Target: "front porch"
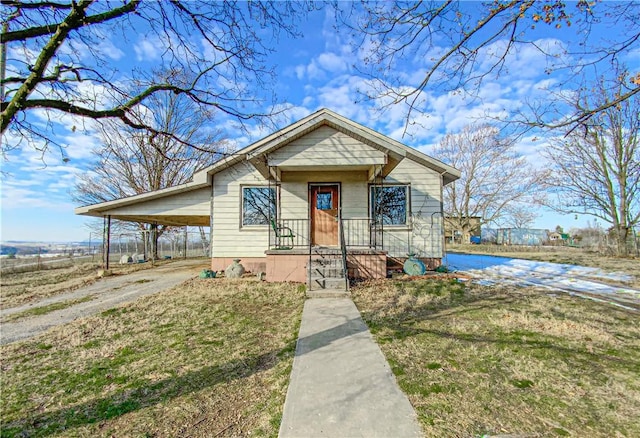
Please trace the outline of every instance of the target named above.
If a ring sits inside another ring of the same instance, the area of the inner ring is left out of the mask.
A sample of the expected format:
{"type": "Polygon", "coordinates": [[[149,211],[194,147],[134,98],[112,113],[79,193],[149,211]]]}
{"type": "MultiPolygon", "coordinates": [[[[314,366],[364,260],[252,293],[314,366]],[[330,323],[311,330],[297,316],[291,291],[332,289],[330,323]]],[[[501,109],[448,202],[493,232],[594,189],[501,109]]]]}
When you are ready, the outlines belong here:
{"type": "MultiPolygon", "coordinates": [[[[339,248],[296,248],[292,249],[275,249],[266,251],[266,281],[271,282],[291,281],[309,284],[314,282],[314,274],[307,268],[313,265],[314,260],[326,260],[329,265],[333,260],[337,261],[333,269],[343,272],[333,272],[327,276],[323,276],[323,282],[330,278],[333,283],[339,283],[332,286],[341,288],[345,286],[340,281],[344,282],[345,271],[341,264],[342,252],[339,248]]],[[[346,254],[346,279],[379,279],[386,278],[387,272],[387,252],[370,249],[347,249],[346,254]]],[[[327,286],[326,282],[323,286],[327,286]]]]}
{"type": "MultiPolygon", "coordinates": [[[[310,219],[286,219],[272,220],[269,232],[269,250],[265,251],[266,259],[265,269],[267,281],[273,282],[286,281],[302,282],[312,287],[327,288],[348,287],[344,279],[382,279],[387,277],[387,272],[390,264],[399,269],[411,252],[412,236],[412,229],[408,227],[401,231],[388,227],[386,234],[384,225],[370,218],[342,218],[339,214],[336,219],[337,233],[337,245],[324,246],[315,244],[310,219]]],[[[442,263],[440,258],[417,256],[429,270],[434,270],[442,263]]]]}
{"type": "Polygon", "coordinates": [[[323,245],[318,244],[318,229],[313,229],[313,219],[286,219],[272,220],[269,232],[269,248],[266,252],[266,281],[293,281],[306,283],[310,288],[317,287],[322,289],[331,288],[348,288],[348,279],[376,279],[385,278],[387,273],[387,252],[381,248],[381,232],[371,218],[342,218],[339,213],[333,222],[335,230],[335,240],[323,245]]]}

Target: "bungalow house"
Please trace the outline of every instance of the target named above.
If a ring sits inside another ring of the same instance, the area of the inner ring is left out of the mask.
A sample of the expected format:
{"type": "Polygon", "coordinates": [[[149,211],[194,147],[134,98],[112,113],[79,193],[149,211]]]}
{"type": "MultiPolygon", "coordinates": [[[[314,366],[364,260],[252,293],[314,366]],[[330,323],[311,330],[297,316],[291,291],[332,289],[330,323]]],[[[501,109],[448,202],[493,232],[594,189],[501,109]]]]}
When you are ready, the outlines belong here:
{"type": "Polygon", "coordinates": [[[306,282],[311,286],[329,288],[343,286],[347,278],[382,278],[386,276],[388,257],[404,260],[411,254],[433,269],[440,264],[443,252],[442,188],[461,176],[459,171],[418,151],[326,109],[322,109],[262,139],[194,174],[191,182],[182,185],[112,201],[76,208],[76,214],[139,222],[181,226],[209,226],[211,231],[211,269],[217,271],[225,269],[234,259],[239,259],[248,271],[265,273],[266,281],[291,281],[306,282]]]}

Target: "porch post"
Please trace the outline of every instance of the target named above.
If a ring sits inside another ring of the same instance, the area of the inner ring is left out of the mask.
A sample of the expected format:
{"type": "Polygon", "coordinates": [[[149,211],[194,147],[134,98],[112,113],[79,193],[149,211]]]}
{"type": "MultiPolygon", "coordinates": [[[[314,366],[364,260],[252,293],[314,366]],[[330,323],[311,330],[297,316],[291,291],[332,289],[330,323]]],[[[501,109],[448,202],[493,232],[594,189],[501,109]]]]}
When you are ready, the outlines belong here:
{"type": "Polygon", "coordinates": [[[184,235],[183,254],[183,258],[186,259],[187,257],[187,237],[188,239],[187,227],[189,226],[185,225],[184,230],[184,235]]]}
{"type": "MultiPolygon", "coordinates": [[[[443,176],[445,172],[440,175],[440,218],[441,240],[441,264],[442,264],[446,255],[446,244],[445,227],[444,204],[444,200],[443,196],[444,190],[444,180],[443,176]]],[[[452,239],[453,237],[453,231],[452,233],[452,239]]]]}
{"type": "Polygon", "coordinates": [[[110,242],[110,235],[111,215],[107,215],[104,219],[103,238],[103,246],[104,250],[103,265],[105,270],[109,269],[110,242]]]}

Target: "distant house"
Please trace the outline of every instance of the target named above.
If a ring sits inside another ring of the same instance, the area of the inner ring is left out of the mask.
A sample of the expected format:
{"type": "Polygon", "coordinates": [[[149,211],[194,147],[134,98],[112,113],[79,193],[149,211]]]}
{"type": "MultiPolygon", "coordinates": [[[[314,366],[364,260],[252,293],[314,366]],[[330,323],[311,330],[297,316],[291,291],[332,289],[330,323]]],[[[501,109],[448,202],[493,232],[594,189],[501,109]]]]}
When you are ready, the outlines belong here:
{"type": "Polygon", "coordinates": [[[445,238],[448,243],[470,243],[472,236],[481,236],[481,225],[482,217],[476,216],[471,216],[467,218],[463,218],[463,222],[467,223],[466,230],[460,229],[460,219],[445,216],[445,238]]]}
{"type": "Polygon", "coordinates": [[[322,109],[270,135],[194,174],[191,182],[179,186],[103,203],[76,208],[76,214],[167,225],[209,226],[211,230],[211,266],[213,270],[223,270],[237,257],[250,272],[265,272],[267,281],[298,281],[321,287],[333,287],[347,277],[375,278],[386,277],[387,256],[404,258],[413,253],[433,269],[439,265],[443,256],[442,187],[460,178],[459,171],[439,161],[326,109],[322,109]]]}
{"type": "Polygon", "coordinates": [[[562,234],[557,232],[550,232],[548,235],[548,240],[552,242],[557,241],[561,241],[562,239],[562,234]]]}
{"type": "Polygon", "coordinates": [[[553,245],[564,245],[570,243],[571,243],[571,237],[569,234],[565,233],[560,233],[556,231],[553,231],[548,233],[548,241],[553,245]]]}

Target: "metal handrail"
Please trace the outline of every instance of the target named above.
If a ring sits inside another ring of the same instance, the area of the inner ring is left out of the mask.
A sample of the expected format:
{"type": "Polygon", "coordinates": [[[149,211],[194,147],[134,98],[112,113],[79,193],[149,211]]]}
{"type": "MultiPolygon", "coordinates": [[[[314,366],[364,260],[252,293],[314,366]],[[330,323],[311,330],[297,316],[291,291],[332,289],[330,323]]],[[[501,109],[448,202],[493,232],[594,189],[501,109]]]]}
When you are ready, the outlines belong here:
{"type": "Polygon", "coordinates": [[[308,273],[308,291],[311,291],[312,285],[312,247],[311,230],[311,226],[307,227],[308,250],[308,256],[309,254],[308,261],[307,269],[308,273]]]}
{"type": "Polygon", "coordinates": [[[345,281],[345,291],[349,291],[349,283],[347,263],[347,254],[343,221],[341,216],[341,212],[339,212],[338,222],[339,222],[340,245],[341,249],[343,269],[343,274],[345,281]]]}

